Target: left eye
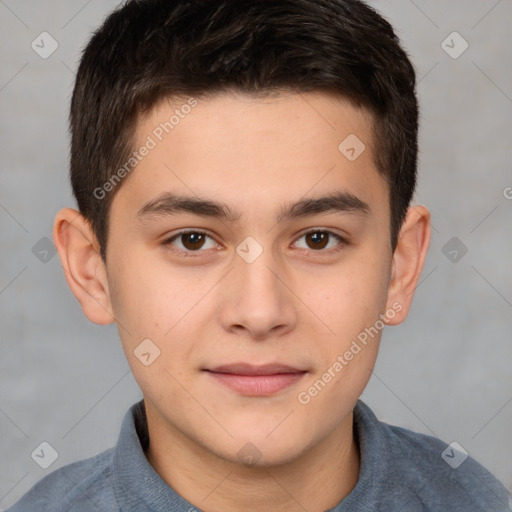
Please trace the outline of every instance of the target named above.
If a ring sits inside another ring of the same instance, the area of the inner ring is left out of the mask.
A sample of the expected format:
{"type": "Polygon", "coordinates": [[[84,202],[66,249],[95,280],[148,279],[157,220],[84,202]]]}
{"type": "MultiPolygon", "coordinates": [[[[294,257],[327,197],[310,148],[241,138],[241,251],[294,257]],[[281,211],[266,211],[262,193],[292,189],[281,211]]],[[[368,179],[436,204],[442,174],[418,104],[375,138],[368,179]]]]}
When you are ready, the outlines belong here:
{"type": "MultiPolygon", "coordinates": [[[[217,245],[211,236],[204,232],[200,231],[184,231],[174,235],[163,242],[164,245],[173,245],[176,240],[182,246],[177,248],[177,252],[187,253],[194,252],[203,252],[199,249],[204,249],[215,248],[217,245]],[[211,239],[210,247],[205,247],[205,239],[211,239]]],[[[304,248],[307,250],[319,251],[326,248],[332,237],[338,242],[338,245],[343,246],[345,242],[344,238],[330,231],[322,230],[311,230],[301,235],[297,240],[305,238],[307,243],[312,245],[304,248]]],[[[341,250],[339,246],[337,250],[341,250]]]]}
{"type": "MultiPolygon", "coordinates": [[[[181,249],[177,252],[198,252],[197,249],[203,248],[205,239],[208,238],[213,241],[213,238],[203,232],[199,231],[189,231],[187,232],[181,232],[164,241],[164,245],[172,245],[175,240],[178,240],[181,244],[181,245],[185,250],[181,249]]],[[[209,248],[215,247],[216,245],[214,242],[209,248]]]]}
{"type": "Polygon", "coordinates": [[[312,243],[312,247],[306,247],[307,250],[313,248],[314,252],[325,248],[329,241],[333,238],[337,241],[339,246],[336,250],[340,250],[343,245],[345,244],[345,240],[339,235],[330,231],[322,230],[311,230],[301,235],[298,240],[305,237],[308,242],[312,243]]]}

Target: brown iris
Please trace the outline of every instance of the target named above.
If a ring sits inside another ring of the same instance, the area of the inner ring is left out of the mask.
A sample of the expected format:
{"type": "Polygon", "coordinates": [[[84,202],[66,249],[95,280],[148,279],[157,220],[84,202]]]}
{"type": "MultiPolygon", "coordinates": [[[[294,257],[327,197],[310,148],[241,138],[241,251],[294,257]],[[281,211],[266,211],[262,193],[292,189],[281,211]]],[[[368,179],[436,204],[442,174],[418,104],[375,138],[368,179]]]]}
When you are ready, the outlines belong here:
{"type": "Polygon", "coordinates": [[[192,233],[185,233],[181,235],[182,242],[184,247],[185,247],[189,250],[200,249],[204,243],[205,235],[200,233],[190,232],[192,233]]]}
{"type": "Polygon", "coordinates": [[[327,244],[328,239],[330,234],[324,232],[316,231],[305,234],[305,236],[309,246],[309,241],[312,240],[315,249],[323,249],[327,244]]]}

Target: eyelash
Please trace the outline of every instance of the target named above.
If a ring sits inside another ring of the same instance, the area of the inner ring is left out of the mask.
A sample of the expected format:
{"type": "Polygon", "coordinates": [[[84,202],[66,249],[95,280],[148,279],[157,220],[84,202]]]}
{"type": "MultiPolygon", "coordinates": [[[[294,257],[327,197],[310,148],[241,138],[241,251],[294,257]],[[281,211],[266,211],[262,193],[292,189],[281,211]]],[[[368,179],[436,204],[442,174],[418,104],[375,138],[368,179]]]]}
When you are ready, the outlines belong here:
{"type": "MultiPolygon", "coordinates": [[[[176,249],[172,244],[173,241],[185,234],[195,234],[204,235],[209,238],[214,239],[208,233],[198,230],[183,230],[173,235],[162,242],[162,245],[166,246],[169,250],[185,257],[197,257],[199,256],[193,253],[200,253],[205,251],[203,250],[191,251],[189,250],[185,251],[180,249],[176,249]]],[[[325,253],[330,254],[339,252],[348,244],[347,240],[338,234],[328,230],[322,229],[312,229],[301,234],[296,240],[296,241],[311,233],[319,233],[328,234],[340,242],[336,248],[330,250],[318,249],[320,250],[308,249],[304,249],[311,253],[325,253]]]]}

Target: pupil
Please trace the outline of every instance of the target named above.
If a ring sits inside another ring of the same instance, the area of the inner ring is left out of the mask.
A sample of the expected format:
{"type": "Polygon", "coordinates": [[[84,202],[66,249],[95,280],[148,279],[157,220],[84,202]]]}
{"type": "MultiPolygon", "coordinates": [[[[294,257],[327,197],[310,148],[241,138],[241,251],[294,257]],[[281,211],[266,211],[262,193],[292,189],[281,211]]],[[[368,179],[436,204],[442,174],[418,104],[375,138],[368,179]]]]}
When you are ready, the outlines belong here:
{"type": "Polygon", "coordinates": [[[320,247],[321,248],[325,247],[325,242],[327,239],[327,233],[319,232],[315,232],[309,236],[314,239],[313,240],[313,244],[317,246],[316,248],[320,247]]]}
{"type": "Polygon", "coordinates": [[[187,242],[183,244],[187,247],[187,244],[192,246],[192,248],[197,247],[198,245],[202,240],[203,235],[196,233],[188,233],[184,235],[187,242]]]}

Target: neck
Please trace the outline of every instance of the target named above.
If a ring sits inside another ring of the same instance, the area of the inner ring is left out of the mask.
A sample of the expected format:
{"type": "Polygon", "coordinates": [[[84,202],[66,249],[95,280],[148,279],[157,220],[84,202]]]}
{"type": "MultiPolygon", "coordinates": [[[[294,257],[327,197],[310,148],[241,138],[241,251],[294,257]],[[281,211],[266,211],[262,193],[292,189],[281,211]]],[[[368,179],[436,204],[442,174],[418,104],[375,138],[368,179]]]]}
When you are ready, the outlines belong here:
{"type": "Polygon", "coordinates": [[[334,507],[351,492],[357,482],[360,464],[359,450],[353,434],[353,414],[349,414],[337,428],[318,444],[292,461],[278,465],[259,467],[249,467],[221,458],[183,434],[158,420],[148,410],[148,426],[151,440],[146,455],[149,462],[164,481],[190,503],[207,512],[236,512],[249,509],[256,512],[266,512],[271,509],[280,512],[295,512],[299,510],[324,511],[334,507]]]}

